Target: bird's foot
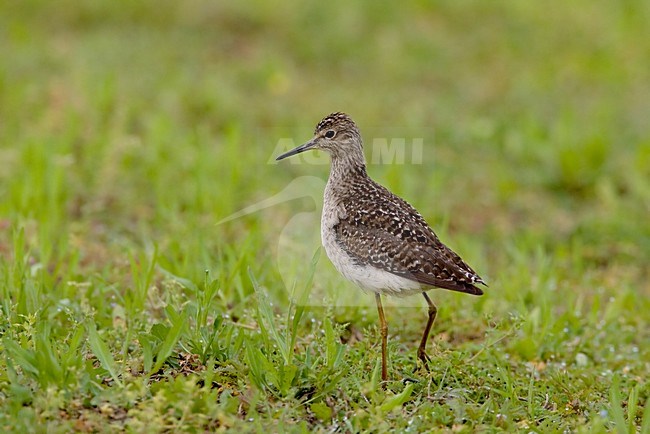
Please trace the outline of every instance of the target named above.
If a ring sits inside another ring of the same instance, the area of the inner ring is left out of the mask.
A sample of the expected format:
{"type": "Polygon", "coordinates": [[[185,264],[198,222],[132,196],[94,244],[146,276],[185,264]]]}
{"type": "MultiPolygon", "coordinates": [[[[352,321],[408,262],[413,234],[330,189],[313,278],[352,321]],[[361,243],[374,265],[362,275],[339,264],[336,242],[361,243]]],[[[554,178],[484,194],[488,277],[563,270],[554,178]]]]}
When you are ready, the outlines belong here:
{"type": "Polygon", "coordinates": [[[416,365],[414,371],[414,372],[420,369],[420,366],[424,367],[424,369],[428,372],[430,371],[429,366],[429,364],[431,361],[430,357],[427,355],[423,348],[419,348],[417,354],[417,358],[419,362],[416,361],[416,365]]]}

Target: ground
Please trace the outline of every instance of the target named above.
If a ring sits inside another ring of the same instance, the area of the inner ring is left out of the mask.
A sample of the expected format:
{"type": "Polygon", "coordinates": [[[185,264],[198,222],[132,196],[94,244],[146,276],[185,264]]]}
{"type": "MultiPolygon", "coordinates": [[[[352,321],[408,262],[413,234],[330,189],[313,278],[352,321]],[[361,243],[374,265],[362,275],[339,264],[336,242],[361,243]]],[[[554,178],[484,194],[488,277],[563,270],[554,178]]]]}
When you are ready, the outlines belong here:
{"type": "Polygon", "coordinates": [[[650,224],[650,137],[647,121],[650,105],[650,3],[574,1],[551,6],[527,2],[285,2],[88,2],[35,0],[0,4],[0,430],[7,432],[210,432],[230,429],[273,432],[443,431],[460,432],[650,432],[650,224]],[[436,290],[429,293],[440,309],[429,344],[430,370],[416,364],[416,350],[427,315],[422,297],[388,301],[390,380],[383,388],[379,381],[379,332],[374,300],[342,279],[318,248],[320,195],[327,176],[327,160],[319,154],[275,164],[275,155],[310,138],[317,121],[332,111],[346,111],[356,120],[364,137],[369,174],[417,207],[445,242],[461,254],[489,284],[482,298],[436,290]]]}

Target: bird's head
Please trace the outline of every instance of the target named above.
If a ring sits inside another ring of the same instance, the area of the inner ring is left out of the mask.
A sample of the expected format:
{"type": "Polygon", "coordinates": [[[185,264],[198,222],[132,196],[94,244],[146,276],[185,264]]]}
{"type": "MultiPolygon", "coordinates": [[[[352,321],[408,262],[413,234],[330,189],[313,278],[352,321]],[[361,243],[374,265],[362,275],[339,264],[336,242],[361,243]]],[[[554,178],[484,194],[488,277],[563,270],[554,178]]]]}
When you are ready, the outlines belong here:
{"type": "Polygon", "coordinates": [[[276,160],[280,160],[309,150],[316,149],[327,151],[333,158],[342,157],[353,154],[363,154],[362,147],[362,142],[359,130],[354,122],[347,114],[341,112],[337,112],[329,115],[322,119],[317,125],[315,129],[313,138],[307,142],[277,157],[276,160]]]}

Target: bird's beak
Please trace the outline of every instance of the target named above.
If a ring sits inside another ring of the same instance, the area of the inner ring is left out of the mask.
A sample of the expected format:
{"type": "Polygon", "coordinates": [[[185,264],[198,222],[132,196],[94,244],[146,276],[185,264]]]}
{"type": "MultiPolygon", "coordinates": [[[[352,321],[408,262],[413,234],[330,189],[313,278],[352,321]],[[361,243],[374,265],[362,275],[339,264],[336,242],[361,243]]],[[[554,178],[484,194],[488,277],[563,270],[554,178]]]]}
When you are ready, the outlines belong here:
{"type": "Polygon", "coordinates": [[[313,139],[308,142],[301,145],[281,155],[276,158],[276,161],[278,161],[286,158],[303,152],[313,148],[316,144],[315,140],[313,139]]]}

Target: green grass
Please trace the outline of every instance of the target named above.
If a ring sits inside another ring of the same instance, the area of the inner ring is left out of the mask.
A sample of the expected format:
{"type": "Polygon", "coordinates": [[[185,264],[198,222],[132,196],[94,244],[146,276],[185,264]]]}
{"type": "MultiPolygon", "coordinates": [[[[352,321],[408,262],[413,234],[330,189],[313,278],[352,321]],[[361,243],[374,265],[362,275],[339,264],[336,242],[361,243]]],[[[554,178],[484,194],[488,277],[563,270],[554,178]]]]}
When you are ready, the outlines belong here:
{"type": "Polygon", "coordinates": [[[273,4],[266,2],[47,2],[35,0],[0,4],[0,432],[198,432],[230,429],[273,432],[444,431],[473,432],[650,432],[650,224],[650,136],[646,121],[650,110],[650,9],[647,2],[576,2],[547,6],[524,2],[346,2],[273,4]],[[308,140],[317,120],[336,109],[350,113],[362,128],[369,160],[375,138],[423,138],[422,164],[370,165],[371,175],[413,203],[436,229],[491,285],[480,299],[439,290],[430,293],[440,310],[430,347],[431,372],[412,370],[427,311],[420,297],[387,304],[391,379],[384,390],[380,384],[377,316],[372,299],[339,277],[323,253],[315,255],[319,237],[318,214],[327,165],[269,163],[281,139],[308,140]],[[217,225],[236,211],[275,196],[296,198],[217,225]]]}

